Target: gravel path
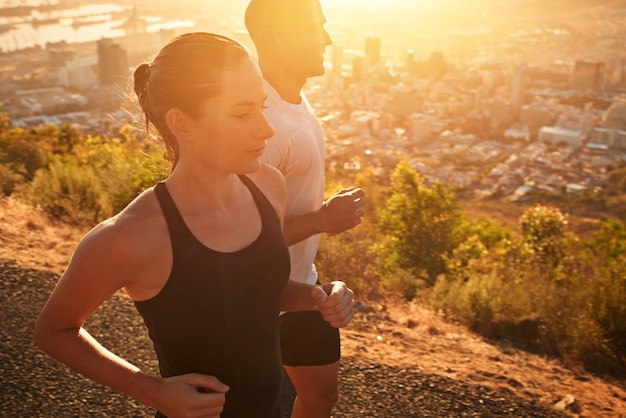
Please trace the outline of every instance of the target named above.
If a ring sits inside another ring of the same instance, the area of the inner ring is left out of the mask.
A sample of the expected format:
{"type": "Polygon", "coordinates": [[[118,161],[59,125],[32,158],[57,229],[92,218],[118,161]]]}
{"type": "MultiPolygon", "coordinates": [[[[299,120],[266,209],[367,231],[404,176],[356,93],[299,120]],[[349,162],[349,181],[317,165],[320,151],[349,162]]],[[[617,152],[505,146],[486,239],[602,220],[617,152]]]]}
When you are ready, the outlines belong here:
{"type": "MultiPolygon", "coordinates": [[[[59,276],[48,271],[20,268],[16,263],[0,260],[0,319],[2,326],[0,333],[0,369],[2,376],[0,387],[0,417],[14,418],[31,417],[152,417],[154,412],[122,394],[117,393],[78,375],[41,352],[32,343],[32,329],[34,321],[59,276]]],[[[536,403],[511,391],[497,391],[478,385],[420,372],[417,368],[401,368],[368,362],[354,356],[347,356],[342,361],[340,388],[340,401],[332,417],[547,417],[562,418],[566,416],[545,405],[536,403]]],[[[106,346],[146,371],[156,372],[157,368],[150,342],[131,301],[121,294],[108,300],[88,321],[86,328],[106,346]]]]}

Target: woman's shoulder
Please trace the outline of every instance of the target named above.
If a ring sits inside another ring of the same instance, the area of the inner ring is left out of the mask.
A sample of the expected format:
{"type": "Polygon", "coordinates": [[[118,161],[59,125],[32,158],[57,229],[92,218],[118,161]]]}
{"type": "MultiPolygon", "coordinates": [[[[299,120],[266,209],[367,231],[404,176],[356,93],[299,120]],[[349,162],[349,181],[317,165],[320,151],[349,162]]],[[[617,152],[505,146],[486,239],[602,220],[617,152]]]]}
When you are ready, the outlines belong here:
{"type": "Polygon", "coordinates": [[[100,288],[117,289],[130,286],[137,288],[148,287],[152,284],[152,276],[165,277],[165,273],[158,276],[165,268],[161,261],[167,262],[169,251],[168,231],[153,190],[149,189],[136,198],[124,209],[116,215],[99,223],[84,236],[78,244],[63,278],[70,281],[79,281],[86,280],[100,283],[100,288]]]}
{"type": "Polygon", "coordinates": [[[136,251],[141,251],[142,244],[149,244],[153,234],[157,234],[162,231],[165,225],[153,188],[144,191],[132,201],[119,213],[101,222],[85,235],[81,241],[80,245],[94,251],[105,250],[111,252],[132,253],[136,251]]]}

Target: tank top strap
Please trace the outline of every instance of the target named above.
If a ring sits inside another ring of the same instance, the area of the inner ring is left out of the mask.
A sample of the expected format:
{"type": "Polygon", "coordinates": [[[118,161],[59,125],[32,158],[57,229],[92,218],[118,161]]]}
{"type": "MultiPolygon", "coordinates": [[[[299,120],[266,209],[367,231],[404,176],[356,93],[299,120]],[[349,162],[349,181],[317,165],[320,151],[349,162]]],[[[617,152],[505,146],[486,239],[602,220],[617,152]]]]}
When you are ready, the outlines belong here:
{"type": "MultiPolygon", "coordinates": [[[[154,188],[155,193],[164,215],[174,245],[181,239],[195,238],[185,222],[170,194],[165,183],[162,181],[156,184],[154,188]]],[[[273,217],[277,216],[276,211],[265,195],[256,185],[251,179],[244,175],[238,175],[239,178],[251,193],[263,220],[268,219],[267,216],[273,217]]]]}
{"type": "Polygon", "coordinates": [[[263,219],[265,220],[267,215],[274,214],[276,213],[273,206],[269,201],[265,195],[251,179],[244,175],[238,175],[238,176],[242,182],[248,189],[251,193],[259,211],[263,219]]]}
{"type": "Polygon", "coordinates": [[[154,188],[155,193],[161,208],[168,227],[173,244],[175,244],[179,238],[182,239],[186,236],[191,234],[168,190],[164,182],[161,181],[156,184],[154,188]]]}

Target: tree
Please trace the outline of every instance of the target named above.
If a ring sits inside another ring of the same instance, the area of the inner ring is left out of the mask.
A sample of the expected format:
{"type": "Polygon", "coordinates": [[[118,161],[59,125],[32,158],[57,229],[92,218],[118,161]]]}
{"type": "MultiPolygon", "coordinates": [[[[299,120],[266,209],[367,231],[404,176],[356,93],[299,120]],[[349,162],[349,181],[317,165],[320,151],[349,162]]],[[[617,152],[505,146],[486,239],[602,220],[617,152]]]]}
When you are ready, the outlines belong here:
{"type": "Polygon", "coordinates": [[[12,128],[0,131],[0,163],[6,166],[14,173],[22,177],[25,182],[32,181],[36,171],[43,167],[45,167],[52,152],[51,140],[46,136],[42,135],[36,130],[29,130],[21,128],[12,128]]]}
{"type": "Polygon", "coordinates": [[[607,185],[607,189],[611,192],[622,192],[626,191],[626,167],[620,167],[622,168],[615,169],[607,173],[606,180],[607,185]]]}
{"type": "Polygon", "coordinates": [[[434,284],[437,276],[446,272],[446,260],[460,240],[456,233],[461,221],[461,213],[456,203],[454,191],[438,182],[431,187],[424,186],[422,176],[405,160],[399,162],[391,176],[390,194],[385,207],[380,213],[379,226],[381,230],[387,237],[388,254],[392,257],[397,267],[408,271],[418,277],[422,276],[428,285],[434,284]]]}
{"type": "Polygon", "coordinates": [[[523,241],[534,254],[542,261],[553,268],[559,263],[563,256],[566,247],[571,238],[567,233],[566,229],[568,223],[567,216],[562,213],[558,208],[541,205],[537,205],[525,211],[519,221],[519,226],[523,241]]]}
{"type": "Polygon", "coordinates": [[[605,332],[605,336],[614,344],[616,352],[620,353],[626,368],[626,305],[624,301],[626,297],[626,223],[616,219],[608,219],[602,225],[600,229],[587,244],[595,258],[594,266],[597,270],[597,278],[592,284],[597,288],[589,305],[592,310],[594,319],[598,321],[605,332]]]}

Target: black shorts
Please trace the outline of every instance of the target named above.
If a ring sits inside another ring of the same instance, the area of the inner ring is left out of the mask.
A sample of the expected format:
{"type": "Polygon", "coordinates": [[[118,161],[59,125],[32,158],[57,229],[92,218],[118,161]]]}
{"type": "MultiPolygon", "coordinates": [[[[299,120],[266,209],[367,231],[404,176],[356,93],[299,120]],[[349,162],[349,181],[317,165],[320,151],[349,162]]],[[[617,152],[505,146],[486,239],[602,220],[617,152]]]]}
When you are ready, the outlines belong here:
{"type": "Polygon", "coordinates": [[[304,311],[300,312],[287,312],[280,316],[280,336],[283,364],[287,366],[320,366],[334,363],[340,359],[340,340],[339,329],[331,326],[321,315],[318,311],[304,311]]]}

